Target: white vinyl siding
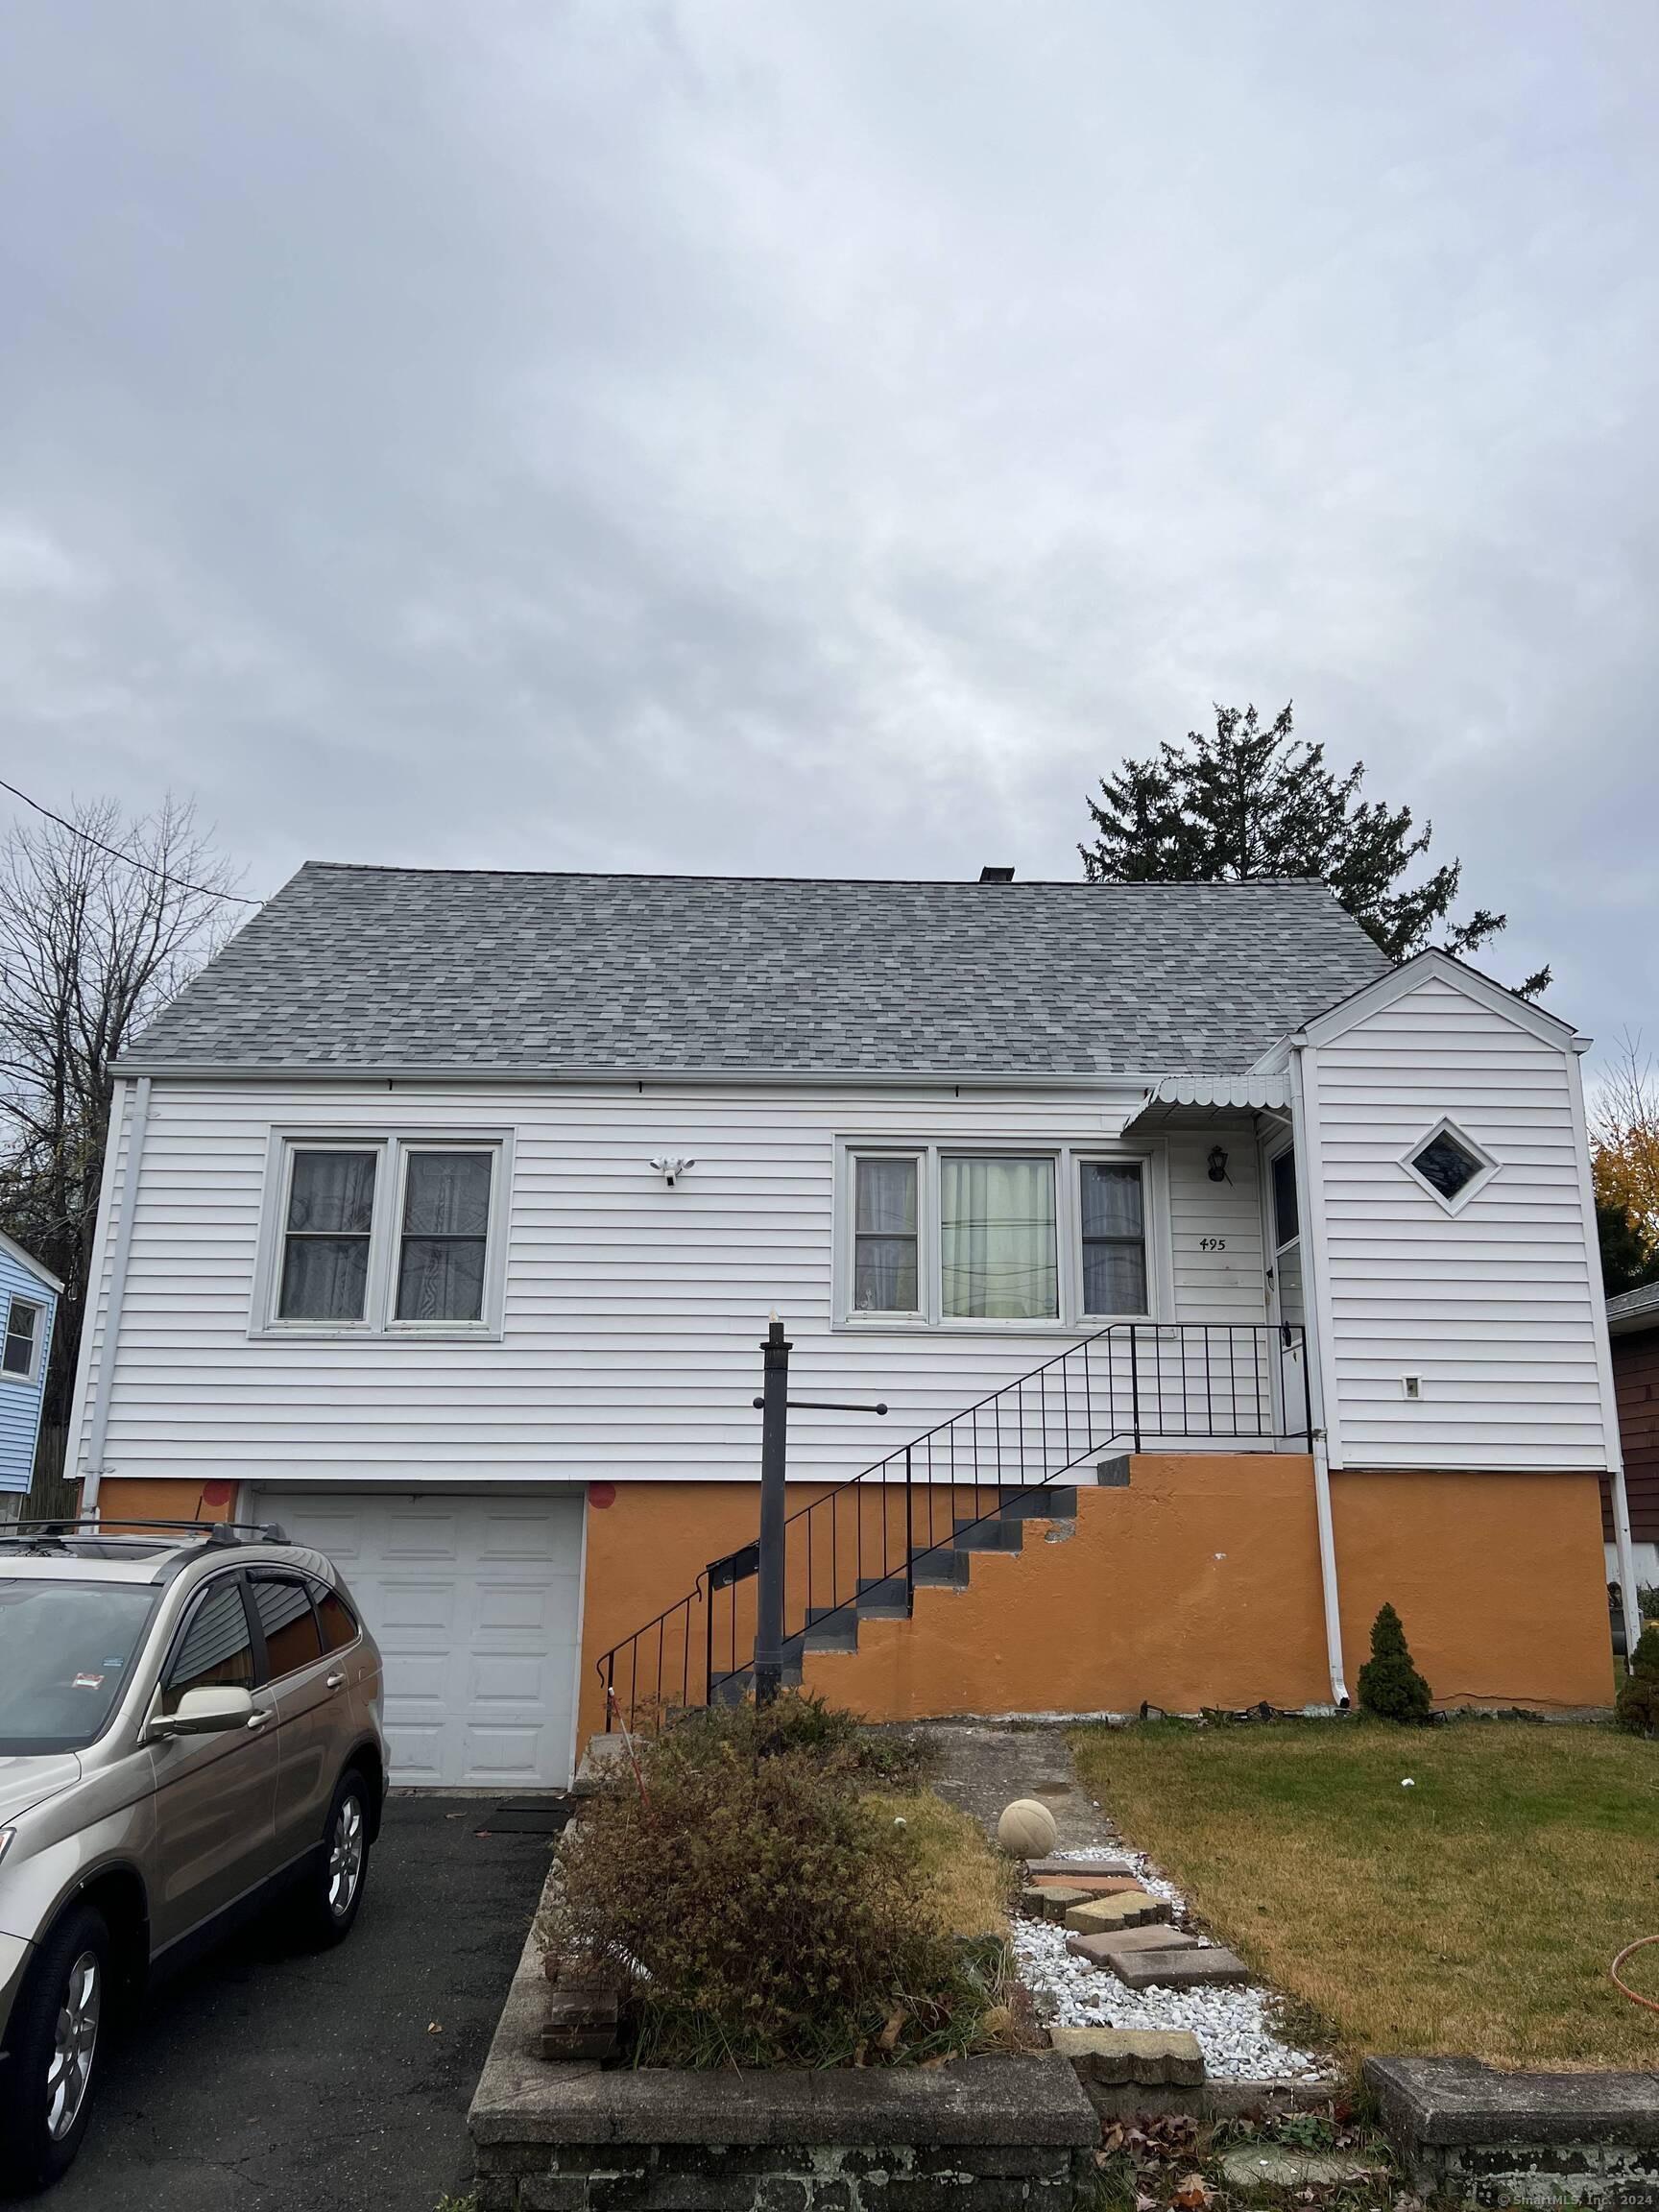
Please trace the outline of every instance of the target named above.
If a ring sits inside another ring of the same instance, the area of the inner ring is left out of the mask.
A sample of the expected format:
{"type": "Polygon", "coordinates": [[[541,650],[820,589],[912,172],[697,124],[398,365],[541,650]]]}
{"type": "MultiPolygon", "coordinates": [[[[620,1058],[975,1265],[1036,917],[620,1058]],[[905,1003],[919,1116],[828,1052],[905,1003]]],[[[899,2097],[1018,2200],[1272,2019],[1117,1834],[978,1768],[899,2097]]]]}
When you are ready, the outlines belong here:
{"type": "MultiPolygon", "coordinates": [[[[152,1096],[105,1455],[109,1476],[169,1474],[440,1480],[750,1478],[757,1472],[758,1342],[774,1308],[789,1326],[799,1395],[888,1402],[890,1416],[802,1412],[791,1421],[791,1473],[846,1476],[1051,1356],[1070,1339],[1057,1326],[838,1327],[835,1317],[836,1191],[837,1145],[902,1149],[918,1139],[1005,1151],[1110,1149],[1137,1094],[779,1090],[616,1086],[582,1089],[156,1082],[152,1096]],[[312,1130],[327,1140],[504,1135],[498,1199],[506,1228],[499,1340],[386,1332],[292,1335],[263,1328],[256,1280],[275,1145],[312,1130]],[[665,1150],[696,1160],[671,1190],[648,1163],[665,1150]]],[[[1254,1142],[1243,1120],[1224,1130],[1182,1131],[1151,1145],[1151,1262],[1158,1310],[1167,1318],[1261,1322],[1265,1307],[1254,1142]],[[1229,1182],[1209,1183],[1203,1162],[1218,1136],[1230,1152],[1229,1182]]]]}
{"type": "Polygon", "coordinates": [[[1332,1334],[1326,1368],[1339,1464],[1354,1467],[1603,1469],[1608,1463],[1594,1329],[1599,1262],[1585,1234],[1574,1114],[1572,1052],[1440,974],[1432,974],[1310,1051],[1306,1075],[1323,1200],[1325,1274],[1332,1334]],[[1495,1162],[1495,1171],[1453,1212],[1403,1164],[1448,1119],[1495,1162]],[[1421,1398],[1407,1399],[1405,1377],[1421,1378],[1421,1398]]]}

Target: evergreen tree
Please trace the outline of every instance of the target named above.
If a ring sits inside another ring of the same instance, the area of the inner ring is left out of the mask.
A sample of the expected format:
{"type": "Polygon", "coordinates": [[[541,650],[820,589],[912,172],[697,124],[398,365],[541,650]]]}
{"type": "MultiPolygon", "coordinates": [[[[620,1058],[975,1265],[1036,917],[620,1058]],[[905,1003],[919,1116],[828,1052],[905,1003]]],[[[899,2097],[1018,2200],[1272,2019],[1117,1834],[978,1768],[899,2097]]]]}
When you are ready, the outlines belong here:
{"type": "Polygon", "coordinates": [[[1629,1671],[1618,1689],[1615,1713],[1620,1726],[1633,1732],[1651,1736],[1659,1722],[1659,1625],[1649,1624],[1643,1627],[1630,1659],[1629,1671]]]}
{"type": "MultiPolygon", "coordinates": [[[[1507,917],[1480,907],[1460,923],[1449,919],[1460,886],[1461,863],[1451,859],[1413,884],[1403,880],[1430,848],[1433,825],[1415,826],[1412,812],[1362,797],[1363,762],[1339,777],[1325,764],[1324,745],[1294,739],[1290,703],[1264,728],[1253,705],[1242,709],[1216,705],[1214,735],[1190,731],[1183,744],[1165,741],[1151,757],[1127,761],[1088,802],[1096,836],[1079,849],[1089,880],[1137,882],[1321,878],[1390,958],[1404,960],[1435,941],[1455,955],[1470,954],[1503,929],[1507,917]]],[[[1537,996],[1551,979],[1546,967],[1520,986],[1522,996],[1537,996]]]]}
{"type": "Polygon", "coordinates": [[[1361,1668],[1358,1681],[1360,1707],[1377,1716],[1400,1721],[1427,1719],[1431,1706],[1431,1691],[1411,1661],[1401,1619],[1390,1603],[1382,1605],[1371,1630],[1371,1659],[1361,1668]]]}
{"type": "Polygon", "coordinates": [[[1597,1200],[1596,1214],[1604,1292],[1608,1297],[1659,1281],[1659,1254],[1655,1254],[1624,1206],[1597,1200]]]}

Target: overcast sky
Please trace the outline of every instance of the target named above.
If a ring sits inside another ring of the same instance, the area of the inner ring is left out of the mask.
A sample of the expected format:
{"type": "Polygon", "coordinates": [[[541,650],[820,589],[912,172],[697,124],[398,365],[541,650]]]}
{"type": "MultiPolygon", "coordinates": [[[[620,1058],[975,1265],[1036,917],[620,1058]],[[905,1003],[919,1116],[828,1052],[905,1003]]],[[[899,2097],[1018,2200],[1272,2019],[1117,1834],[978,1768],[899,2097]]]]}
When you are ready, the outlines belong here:
{"type": "Polygon", "coordinates": [[[1659,1039],[1654,854],[1659,683],[1659,10],[1651,0],[1346,5],[1009,0],[14,0],[0,17],[0,637],[9,709],[5,773],[44,799],[192,793],[259,893],[307,856],[440,864],[853,875],[1076,877],[1087,787],[1117,760],[1208,719],[1211,700],[1296,705],[1297,728],[1432,820],[1474,897],[1512,916],[1486,965],[1507,979],[1553,960],[1551,1006],[1606,1041],[1625,1022],[1659,1039]]]}

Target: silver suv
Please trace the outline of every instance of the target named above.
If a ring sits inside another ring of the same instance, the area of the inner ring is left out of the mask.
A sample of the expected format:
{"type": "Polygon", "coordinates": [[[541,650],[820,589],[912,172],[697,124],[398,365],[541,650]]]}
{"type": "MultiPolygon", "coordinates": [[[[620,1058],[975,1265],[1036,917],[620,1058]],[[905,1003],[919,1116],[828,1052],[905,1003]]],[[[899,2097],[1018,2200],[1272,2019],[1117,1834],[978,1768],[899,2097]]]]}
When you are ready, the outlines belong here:
{"type": "Polygon", "coordinates": [[[180,1961],[281,1889],[312,1940],[337,1943],[355,1922],[385,1793],[380,1657],[329,1560],[270,1527],[122,1523],[128,1534],[68,1521],[0,1529],[0,2187],[37,2188],[64,2172],[80,2147],[112,2015],[132,2007],[151,1971],[180,1961]]]}

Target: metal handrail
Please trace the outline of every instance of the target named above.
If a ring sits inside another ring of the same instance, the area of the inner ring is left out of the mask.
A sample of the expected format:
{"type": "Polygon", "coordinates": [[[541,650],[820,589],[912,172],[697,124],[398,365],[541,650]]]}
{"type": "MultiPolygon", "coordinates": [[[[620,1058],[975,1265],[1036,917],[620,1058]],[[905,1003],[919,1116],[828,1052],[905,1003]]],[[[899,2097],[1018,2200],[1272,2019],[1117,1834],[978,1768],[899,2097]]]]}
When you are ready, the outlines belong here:
{"type": "MultiPolygon", "coordinates": [[[[783,1524],[787,1593],[790,1530],[800,1531],[805,1574],[795,1608],[785,1603],[785,1640],[800,1647],[807,1632],[856,1608],[865,1584],[902,1580],[905,1613],[913,1607],[916,1560],[950,1549],[966,1532],[998,1519],[1007,1498],[1053,1486],[1090,1456],[1122,1441],[1141,1451],[1145,1434],[1261,1440],[1302,1433],[1310,1443],[1313,1428],[1306,1331],[1302,1324],[1114,1321],[1067,1345],[1028,1371],[980,1397],[786,1516],[783,1524]],[[1275,1405],[1285,1392],[1284,1357],[1298,1348],[1302,1354],[1303,1430],[1276,1426],[1275,1405]],[[1181,1344],[1181,1424],[1173,1427],[1166,1417],[1165,1344],[1172,1336],[1181,1344]],[[1194,1335],[1202,1348],[1206,1426],[1191,1428],[1186,1347],[1194,1335]],[[881,1493],[879,1574],[866,1577],[865,1492],[881,1493]],[[1217,1336],[1228,1346],[1224,1404],[1232,1412],[1229,1426],[1216,1427],[1212,1350],[1217,1336]],[[851,1493],[854,1517],[853,1587],[842,1595],[840,1513],[851,1493]],[[904,1494],[902,1564],[894,1563],[886,1493],[898,1486],[901,1460],[904,1494]],[[1041,1455],[1037,1479],[1030,1479],[1026,1462],[1027,1393],[1035,1394],[1041,1455]],[[829,1518],[829,1602],[819,1606],[815,1531],[829,1518]],[[1020,1479],[1005,1480],[1003,1411],[1015,1407],[1020,1479]],[[1127,1405],[1119,1420],[1112,1339],[1127,1340],[1127,1405]],[[1273,1333],[1280,1336],[1280,1387],[1262,1367],[1262,1340],[1273,1333]],[[1059,1371],[1061,1402],[1052,1414],[1061,1441],[1061,1457],[1050,1466],[1050,1379],[1059,1371]],[[926,1541],[918,1542],[916,1492],[918,1457],[925,1458],[926,1541]],[[1071,1380],[1080,1369],[1083,1442],[1075,1452],[1071,1380]],[[992,1433],[982,1448],[994,1456],[992,1477],[981,1474],[980,1416],[991,1414],[992,1433]],[[972,1475],[956,1474],[956,1444],[964,1432],[971,1438],[972,1475]],[[1108,1392],[1105,1426],[1093,1424],[1097,1372],[1108,1392]],[[1252,1340],[1250,1369],[1240,1378],[1235,1350],[1240,1334],[1252,1340]],[[952,1503],[945,1534],[935,1534],[937,1501],[942,1490],[952,1503]],[[936,1441],[949,1442],[949,1466],[943,1475],[934,1466],[936,1441]],[[1248,1426],[1239,1421],[1241,1386],[1255,1413],[1248,1426]],[[1150,1338],[1151,1360],[1142,1359],[1142,1334],[1150,1338]],[[1106,1360],[1092,1359],[1092,1349],[1105,1345],[1106,1360]],[[994,1501],[981,1510],[981,1495],[989,1488],[994,1501]],[[971,1511],[956,1510],[964,1489],[971,1511]]],[[[689,1593],[595,1662],[612,1713],[619,1658],[630,1653],[629,1707],[637,1705],[641,1649],[657,1632],[656,1705],[665,1703],[663,1669],[669,1621],[684,1612],[679,1702],[683,1706],[710,1702],[722,1683],[740,1677],[750,1662],[738,1656],[735,1600],[731,1607],[729,1666],[716,1667],[715,1597],[755,1575],[754,1541],[709,1562],[689,1593]],[[690,1608],[706,1601],[701,1680],[697,1685],[690,1659],[690,1608]]]]}

